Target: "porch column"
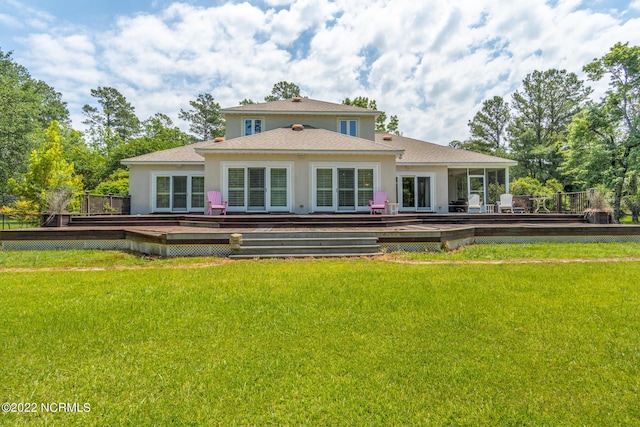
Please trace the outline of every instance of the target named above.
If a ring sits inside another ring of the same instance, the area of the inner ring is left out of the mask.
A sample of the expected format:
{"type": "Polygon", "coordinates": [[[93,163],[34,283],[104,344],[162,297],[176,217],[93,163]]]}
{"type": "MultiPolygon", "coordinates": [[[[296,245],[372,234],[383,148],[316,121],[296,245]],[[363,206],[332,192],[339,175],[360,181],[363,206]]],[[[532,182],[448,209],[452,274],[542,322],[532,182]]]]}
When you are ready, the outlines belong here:
{"type": "Polygon", "coordinates": [[[510,180],[509,175],[509,170],[511,170],[507,167],[506,169],[505,167],[505,193],[509,194],[510,193],[509,184],[510,180]]]}

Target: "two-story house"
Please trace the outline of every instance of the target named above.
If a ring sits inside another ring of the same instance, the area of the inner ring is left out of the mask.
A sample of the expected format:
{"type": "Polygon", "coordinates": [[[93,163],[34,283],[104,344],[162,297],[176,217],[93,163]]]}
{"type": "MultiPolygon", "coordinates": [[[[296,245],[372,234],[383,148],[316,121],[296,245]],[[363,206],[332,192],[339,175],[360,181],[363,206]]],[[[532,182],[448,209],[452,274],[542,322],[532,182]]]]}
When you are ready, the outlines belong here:
{"type": "Polygon", "coordinates": [[[228,204],[228,212],[283,212],[300,214],[338,212],[367,212],[374,191],[386,191],[389,201],[398,203],[401,212],[450,212],[453,201],[466,200],[469,194],[478,194],[483,202],[493,200],[498,193],[508,191],[509,167],[516,165],[514,161],[452,148],[400,136],[375,133],[375,122],[378,112],[362,108],[304,98],[291,99],[228,108],[221,111],[226,121],[226,137],[131,158],[122,161],[130,168],[131,210],[133,214],[205,212],[207,190],[219,190],[228,204]]]}

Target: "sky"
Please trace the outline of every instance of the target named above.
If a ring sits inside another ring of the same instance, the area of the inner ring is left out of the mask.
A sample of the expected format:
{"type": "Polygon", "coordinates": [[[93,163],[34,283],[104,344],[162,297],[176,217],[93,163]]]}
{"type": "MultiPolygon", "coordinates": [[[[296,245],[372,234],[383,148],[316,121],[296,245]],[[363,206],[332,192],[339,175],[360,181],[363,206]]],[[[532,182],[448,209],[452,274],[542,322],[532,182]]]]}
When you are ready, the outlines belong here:
{"type": "MultiPolygon", "coordinates": [[[[544,0],[307,0],[207,1],[195,0],[0,0],[0,51],[13,51],[13,59],[28,69],[33,78],[44,80],[62,95],[69,108],[75,129],[83,129],[82,105],[97,105],[89,90],[110,85],[120,91],[134,107],[141,120],[160,112],[168,115],[185,131],[189,128],[177,115],[202,93],[211,93],[222,107],[233,107],[246,98],[261,102],[278,81],[296,82],[303,96],[338,103],[348,97],[364,96],[377,101],[378,109],[398,117],[403,135],[444,145],[470,137],[467,124],[486,99],[502,95],[508,102],[529,72],[554,68],[567,70],[585,78],[581,67],[606,54],[617,41],[640,45],[640,0],[544,0]]],[[[606,88],[606,81],[591,83],[596,99],[606,88]]]]}

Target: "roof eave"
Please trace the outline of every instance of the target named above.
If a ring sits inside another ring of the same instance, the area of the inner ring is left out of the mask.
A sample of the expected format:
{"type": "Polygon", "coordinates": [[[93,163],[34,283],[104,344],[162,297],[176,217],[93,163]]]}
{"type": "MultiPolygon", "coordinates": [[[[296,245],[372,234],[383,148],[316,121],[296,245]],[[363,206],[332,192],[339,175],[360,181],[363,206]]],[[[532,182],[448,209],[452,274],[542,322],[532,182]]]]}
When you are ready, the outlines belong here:
{"type": "Polygon", "coordinates": [[[517,166],[517,162],[497,162],[493,163],[489,162],[476,163],[464,162],[403,162],[398,160],[398,165],[407,166],[440,166],[455,167],[476,168],[499,167],[512,167],[517,166]]]}
{"type": "Polygon", "coordinates": [[[405,152],[402,150],[354,150],[315,150],[311,149],[307,150],[275,150],[235,149],[196,149],[196,153],[211,154],[219,153],[222,154],[320,154],[343,155],[401,155],[405,152]]]}
{"type": "Polygon", "coordinates": [[[253,110],[239,110],[241,111],[220,110],[221,116],[230,115],[283,115],[322,116],[372,116],[377,117],[381,112],[371,110],[371,111],[356,112],[354,111],[321,111],[316,112],[312,111],[275,111],[253,110]]]}
{"type": "Polygon", "coordinates": [[[204,159],[200,161],[160,161],[146,160],[142,161],[128,160],[122,160],[120,163],[124,165],[199,165],[204,164],[204,159]]]}

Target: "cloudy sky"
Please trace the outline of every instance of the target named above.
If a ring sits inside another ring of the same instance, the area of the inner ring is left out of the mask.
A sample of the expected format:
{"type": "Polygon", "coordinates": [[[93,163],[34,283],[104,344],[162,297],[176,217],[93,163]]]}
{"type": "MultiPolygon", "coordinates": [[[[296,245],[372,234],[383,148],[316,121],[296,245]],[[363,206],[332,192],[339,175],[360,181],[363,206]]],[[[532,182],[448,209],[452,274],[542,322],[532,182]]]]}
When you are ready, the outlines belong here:
{"type": "Polygon", "coordinates": [[[554,68],[565,69],[582,75],[582,67],[596,57],[601,57],[618,41],[640,44],[640,0],[524,0],[259,0],[255,1],[151,0],[0,0],[0,50],[13,52],[13,59],[28,68],[32,76],[51,84],[68,102],[75,128],[82,128],[81,106],[92,101],[89,90],[101,86],[115,86],[135,107],[142,120],[158,112],[166,113],[185,129],[176,116],[200,93],[210,92],[222,107],[233,107],[246,97],[260,102],[276,83],[283,80],[298,83],[304,96],[338,103],[346,97],[367,96],[377,100],[379,109],[398,116],[404,135],[442,144],[469,137],[467,124],[484,100],[498,94],[508,98],[529,72],[554,68]]]}

